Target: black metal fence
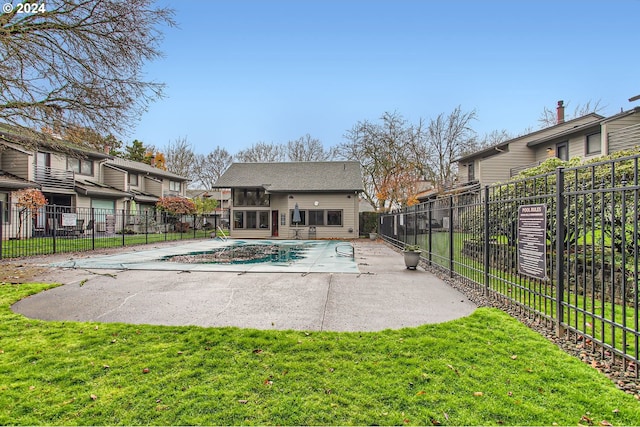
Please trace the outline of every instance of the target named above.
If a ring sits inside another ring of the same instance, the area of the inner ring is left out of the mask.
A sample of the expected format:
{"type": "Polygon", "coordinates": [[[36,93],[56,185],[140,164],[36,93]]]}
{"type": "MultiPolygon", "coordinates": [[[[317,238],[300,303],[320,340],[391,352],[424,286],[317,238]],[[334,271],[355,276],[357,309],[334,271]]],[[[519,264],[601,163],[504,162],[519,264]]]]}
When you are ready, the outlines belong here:
{"type": "Polygon", "coordinates": [[[422,258],[428,265],[445,271],[488,296],[511,304],[530,317],[538,319],[561,335],[569,332],[571,336],[605,355],[621,356],[626,369],[637,371],[640,348],[639,318],[638,231],[639,210],[638,155],[571,168],[558,168],[555,172],[483,188],[476,191],[447,195],[425,203],[380,216],[379,232],[386,241],[401,248],[407,245],[418,245],[423,249],[422,258]],[[528,220],[524,212],[541,212],[539,220],[528,220]]]}
{"type": "Polygon", "coordinates": [[[76,208],[68,206],[48,205],[34,211],[17,206],[0,202],[0,259],[91,250],[174,240],[208,238],[216,228],[215,222],[208,222],[203,217],[194,215],[172,215],[165,211],[146,210],[141,212],[133,212],[122,210],[87,208],[76,208]]]}

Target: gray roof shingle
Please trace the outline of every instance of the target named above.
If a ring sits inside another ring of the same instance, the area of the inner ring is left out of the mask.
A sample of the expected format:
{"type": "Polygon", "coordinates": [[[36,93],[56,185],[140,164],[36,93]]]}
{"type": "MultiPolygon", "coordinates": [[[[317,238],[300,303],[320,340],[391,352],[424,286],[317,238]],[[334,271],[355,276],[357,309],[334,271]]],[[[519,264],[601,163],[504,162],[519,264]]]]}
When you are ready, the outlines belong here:
{"type": "Polygon", "coordinates": [[[348,191],[363,191],[363,184],[360,163],[351,161],[327,161],[323,162],[290,162],[268,163],[233,163],[216,182],[216,188],[243,188],[247,187],[264,188],[271,192],[325,192],[348,191]]]}

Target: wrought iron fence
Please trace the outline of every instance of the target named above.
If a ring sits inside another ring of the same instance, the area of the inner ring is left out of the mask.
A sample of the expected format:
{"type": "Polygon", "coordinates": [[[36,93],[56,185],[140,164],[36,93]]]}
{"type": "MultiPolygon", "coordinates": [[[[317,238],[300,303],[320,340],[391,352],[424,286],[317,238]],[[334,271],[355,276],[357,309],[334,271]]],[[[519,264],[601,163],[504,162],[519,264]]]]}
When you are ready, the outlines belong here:
{"type": "Polygon", "coordinates": [[[638,231],[639,210],[638,155],[571,168],[558,168],[555,172],[483,188],[475,192],[451,194],[396,212],[381,215],[379,232],[383,239],[399,248],[417,243],[423,250],[423,261],[493,298],[508,302],[527,315],[538,319],[561,335],[566,333],[599,351],[621,357],[626,368],[637,370],[640,348],[639,318],[638,231]],[[540,223],[529,221],[522,213],[533,210],[542,212],[540,223]],[[537,231],[539,235],[538,248],[528,237],[537,231]]]}
{"type": "Polygon", "coordinates": [[[53,205],[48,205],[35,211],[0,202],[0,259],[90,250],[186,239],[208,238],[215,229],[215,225],[196,215],[172,215],[165,211],[151,211],[133,212],[122,210],[87,208],[53,205]]]}

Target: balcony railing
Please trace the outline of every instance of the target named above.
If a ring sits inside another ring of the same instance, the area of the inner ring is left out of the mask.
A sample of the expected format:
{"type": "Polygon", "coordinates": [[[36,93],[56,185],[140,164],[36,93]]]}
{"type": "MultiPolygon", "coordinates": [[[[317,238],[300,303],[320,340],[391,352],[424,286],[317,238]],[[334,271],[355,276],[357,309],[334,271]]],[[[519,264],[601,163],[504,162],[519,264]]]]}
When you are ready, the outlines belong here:
{"type": "Polygon", "coordinates": [[[75,181],[74,173],[75,172],[37,165],[35,167],[35,181],[45,187],[59,189],[64,189],[73,190],[75,181]]]}

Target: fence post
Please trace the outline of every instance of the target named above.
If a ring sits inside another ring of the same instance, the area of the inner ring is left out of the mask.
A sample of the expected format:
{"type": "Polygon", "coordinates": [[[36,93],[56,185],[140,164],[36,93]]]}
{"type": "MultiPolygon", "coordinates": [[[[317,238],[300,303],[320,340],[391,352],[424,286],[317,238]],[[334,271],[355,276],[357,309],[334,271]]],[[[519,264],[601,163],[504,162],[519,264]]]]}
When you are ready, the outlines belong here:
{"type": "Polygon", "coordinates": [[[484,192],[484,209],[483,252],[484,283],[485,284],[484,295],[487,296],[490,285],[489,273],[490,263],[490,257],[489,253],[490,249],[490,228],[489,201],[489,186],[487,185],[484,192]]]}
{"type": "Polygon", "coordinates": [[[144,216],[145,224],[144,222],[145,232],[145,244],[148,244],[148,210],[145,210],[144,212],[144,216]]]}
{"type": "Polygon", "coordinates": [[[196,236],[196,214],[193,214],[193,237],[195,240],[196,236]]]}
{"type": "Polygon", "coordinates": [[[126,226],[125,228],[126,223],[125,210],[125,209],[122,209],[122,244],[123,248],[125,245],[126,226]]]}
{"type": "Polygon", "coordinates": [[[57,246],[57,235],[56,230],[57,232],[58,212],[57,205],[52,206],[53,210],[53,214],[52,235],[52,239],[53,237],[52,246],[53,254],[56,254],[57,246]]]}
{"type": "MultiPolygon", "coordinates": [[[[5,217],[5,206],[3,201],[0,201],[0,261],[3,257],[3,234],[4,230],[3,229],[5,217]]],[[[10,211],[9,214],[10,216],[10,211]]]]}
{"type": "Polygon", "coordinates": [[[449,197],[449,273],[450,277],[453,277],[454,269],[454,234],[453,229],[454,229],[453,225],[454,221],[453,220],[453,211],[454,213],[453,204],[453,197],[451,194],[449,197]]]}
{"type": "Polygon", "coordinates": [[[432,227],[433,213],[433,201],[429,201],[428,204],[429,208],[428,213],[428,260],[430,267],[432,264],[432,252],[433,254],[432,245],[432,237],[433,231],[432,227]]]}
{"type": "Polygon", "coordinates": [[[564,214],[565,209],[564,196],[564,168],[559,166],[556,170],[556,226],[556,243],[555,247],[556,253],[556,275],[555,279],[556,283],[556,335],[560,337],[564,336],[566,329],[563,325],[564,321],[564,308],[563,304],[564,296],[564,243],[565,227],[564,214]]]}
{"type": "Polygon", "coordinates": [[[92,250],[95,250],[95,236],[96,232],[95,213],[95,208],[91,207],[91,221],[90,219],[91,226],[91,234],[92,246],[92,250]]]}

